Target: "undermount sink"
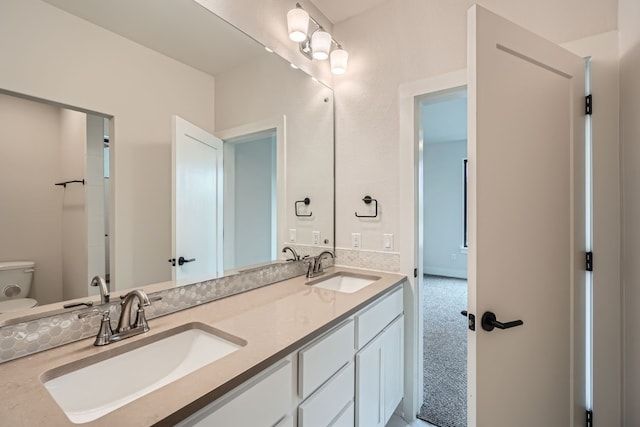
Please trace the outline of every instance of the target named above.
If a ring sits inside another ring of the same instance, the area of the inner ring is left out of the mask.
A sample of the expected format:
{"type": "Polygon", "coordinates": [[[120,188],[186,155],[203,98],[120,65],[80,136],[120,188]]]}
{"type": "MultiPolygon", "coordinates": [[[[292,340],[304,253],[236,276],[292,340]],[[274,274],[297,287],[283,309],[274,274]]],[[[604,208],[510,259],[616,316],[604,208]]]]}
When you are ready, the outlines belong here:
{"type": "Polygon", "coordinates": [[[380,279],[381,278],[377,276],[346,272],[336,272],[308,282],[307,285],[339,292],[348,293],[354,293],[366,287],[380,279]]]}
{"type": "Polygon", "coordinates": [[[49,371],[43,374],[42,381],[45,387],[72,422],[78,424],[92,421],[113,411],[133,401],[233,352],[246,345],[246,341],[219,330],[200,323],[190,323],[116,349],[112,352],[108,351],[49,371]]]}

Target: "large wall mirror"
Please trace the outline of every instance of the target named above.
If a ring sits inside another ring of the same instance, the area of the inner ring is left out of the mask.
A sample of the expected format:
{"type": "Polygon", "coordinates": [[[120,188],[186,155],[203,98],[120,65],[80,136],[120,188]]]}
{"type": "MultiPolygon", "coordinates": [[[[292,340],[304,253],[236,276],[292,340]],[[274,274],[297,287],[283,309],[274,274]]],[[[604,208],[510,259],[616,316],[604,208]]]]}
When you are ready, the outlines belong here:
{"type": "MultiPolygon", "coordinates": [[[[0,52],[3,64],[0,79],[0,195],[3,201],[0,225],[0,262],[34,261],[35,271],[29,296],[39,303],[34,312],[47,313],[47,305],[58,309],[61,301],[96,296],[97,289],[88,287],[90,278],[97,274],[108,276],[111,292],[165,282],[171,285],[231,274],[286,259],[281,249],[288,244],[304,255],[334,248],[333,92],[192,0],[153,1],[149,0],[23,0],[5,2],[0,7],[0,52]],[[199,195],[193,176],[198,166],[175,158],[181,138],[199,140],[175,122],[180,120],[220,141],[221,167],[213,173],[217,190],[214,203],[199,195]],[[205,261],[178,243],[200,241],[204,231],[196,223],[195,204],[214,206],[217,246],[215,268],[204,277],[190,274],[188,269],[205,261]],[[195,192],[179,218],[175,208],[184,193],[195,192]],[[181,169],[186,171],[186,181],[176,184],[181,169]],[[178,257],[197,260],[178,266],[178,257]]],[[[0,314],[0,322],[11,314],[0,314]]]]}

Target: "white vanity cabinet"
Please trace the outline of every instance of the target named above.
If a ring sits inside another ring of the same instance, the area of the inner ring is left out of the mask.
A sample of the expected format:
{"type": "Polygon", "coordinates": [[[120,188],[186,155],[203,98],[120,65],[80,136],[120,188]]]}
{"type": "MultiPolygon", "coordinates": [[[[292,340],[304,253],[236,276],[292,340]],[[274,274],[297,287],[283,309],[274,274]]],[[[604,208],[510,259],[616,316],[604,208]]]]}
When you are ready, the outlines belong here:
{"type": "Polygon", "coordinates": [[[403,397],[404,323],[402,289],[399,289],[356,315],[356,323],[358,331],[357,344],[362,346],[356,354],[355,359],[356,372],[355,407],[355,425],[359,427],[384,427],[403,397]],[[374,336],[371,340],[367,342],[369,336],[374,336]]]}
{"type": "Polygon", "coordinates": [[[293,370],[291,361],[286,358],[260,373],[217,400],[177,424],[182,427],[191,426],[209,427],[214,426],[242,426],[253,427],[294,426],[290,415],[293,396],[293,370]]]}
{"type": "Polygon", "coordinates": [[[403,397],[404,320],[403,311],[403,288],[400,286],[313,340],[293,353],[181,422],[178,426],[299,427],[384,427],[403,397]]]}

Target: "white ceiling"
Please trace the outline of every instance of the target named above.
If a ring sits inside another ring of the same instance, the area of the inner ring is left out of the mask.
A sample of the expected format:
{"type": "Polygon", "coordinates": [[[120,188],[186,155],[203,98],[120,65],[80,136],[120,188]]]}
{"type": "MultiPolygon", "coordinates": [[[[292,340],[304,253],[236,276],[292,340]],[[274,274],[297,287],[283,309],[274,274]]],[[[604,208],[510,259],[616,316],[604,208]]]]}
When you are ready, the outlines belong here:
{"type": "Polygon", "coordinates": [[[195,2],[190,0],[159,1],[155,0],[77,0],[43,0],[48,3],[124,37],[211,75],[230,69],[247,61],[255,55],[264,53],[263,47],[247,36],[195,2]]]}
{"type": "Polygon", "coordinates": [[[387,0],[310,0],[331,22],[335,24],[364,12],[382,3],[387,0]]]}

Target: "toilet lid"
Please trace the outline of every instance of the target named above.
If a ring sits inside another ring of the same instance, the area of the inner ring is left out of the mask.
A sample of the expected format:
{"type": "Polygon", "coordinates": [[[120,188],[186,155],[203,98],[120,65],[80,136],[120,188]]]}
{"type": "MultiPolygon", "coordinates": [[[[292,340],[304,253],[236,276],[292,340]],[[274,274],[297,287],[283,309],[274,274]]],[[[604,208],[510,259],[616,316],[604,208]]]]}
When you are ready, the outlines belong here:
{"type": "Polygon", "coordinates": [[[37,305],[37,301],[33,299],[27,298],[17,298],[4,301],[0,301],[0,313],[5,313],[23,310],[31,308],[37,305]]]}

